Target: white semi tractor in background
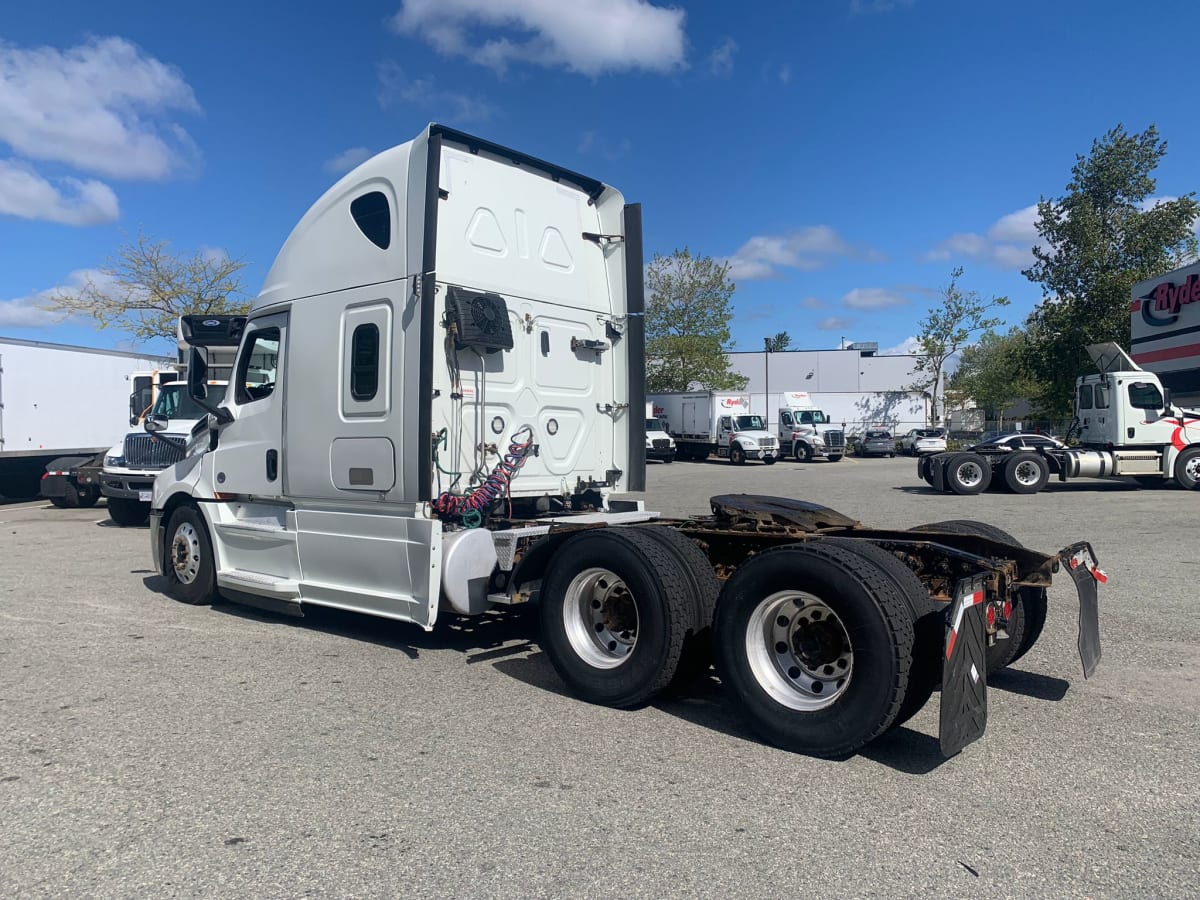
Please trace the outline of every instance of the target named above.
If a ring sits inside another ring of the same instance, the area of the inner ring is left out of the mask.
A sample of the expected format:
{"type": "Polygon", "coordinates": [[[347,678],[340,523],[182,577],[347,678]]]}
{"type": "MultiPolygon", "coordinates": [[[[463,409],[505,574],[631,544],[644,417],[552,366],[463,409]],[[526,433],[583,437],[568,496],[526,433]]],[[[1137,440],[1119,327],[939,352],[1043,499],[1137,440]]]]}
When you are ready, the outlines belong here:
{"type": "Polygon", "coordinates": [[[762,416],[750,414],[750,399],[748,394],[733,392],[692,391],[647,394],[647,397],[675,440],[678,459],[700,461],[714,455],[739,465],[751,460],[758,460],[770,465],[779,459],[779,442],[767,429],[762,416]]]}
{"type": "Polygon", "coordinates": [[[663,418],[658,414],[652,401],[647,401],[645,415],[645,435],[646,459],[669,463],[673,462],[676,454],[676,445],[663,418]]]}
{"type": "Polygon", "coordinates": [[[1038,493],[1054,475],[1060,482],[1080,477],[1099,478],[1123,478],[1146,487],[1161,487],[1175,484],[1187,489],[1200,489],[1200,411],[1179,408],[1155,374],[1143,370],[1115,343],[1091,345],[1087,349],[1099,372],[1077,378],[1074,402],[1074,417],[1068,440],[1078,439],[1078,447],[1043,446],[1026,448],[982,445],[974,451],[937,453],[918,461],[918,475],[937,490],[959,494],[977,494],[995,485],[1019,494],[1038,493]]]}
{"type": "Polygon", "coordinates": [[[758,733],[780,746],[821,756],[850,753],[916,713],[940,683],[942,752],[953,753],[982,734],[986,718],[985,671],[1009,664],[1033,644],[1047,611],[1046,588],[1056,570],[1070,574],[1080,598],[1081,658],[1089,676],[1099,659],[1096,562],[1086,542],[1046,555],[983,523],[942,523],[910,529],[870,529],[826,507],[790,499],[742,495],[711,498],[711,515],[666,520],[616,493],[644,490],[644,355],[641,211],[604,183],[452,129],[432,124],[414,140],[371,158],[331,187],[302,218],[284,244],[248,317],[185,318],[191,395],[208,413],[183,458],[158,474],[152,494],[150,550],[174,597],[190,604],[225,598],[296,616],[321,605],[433,627],[441,614],[477,615],[518,604],[536,603],[543,651],[570,689],[584,700],[616,707],[637,706],[716,661],[724,688],[758,733]],[[207,391],[205,348],[238,347],[229,389],[220,403],[207,391]]]}

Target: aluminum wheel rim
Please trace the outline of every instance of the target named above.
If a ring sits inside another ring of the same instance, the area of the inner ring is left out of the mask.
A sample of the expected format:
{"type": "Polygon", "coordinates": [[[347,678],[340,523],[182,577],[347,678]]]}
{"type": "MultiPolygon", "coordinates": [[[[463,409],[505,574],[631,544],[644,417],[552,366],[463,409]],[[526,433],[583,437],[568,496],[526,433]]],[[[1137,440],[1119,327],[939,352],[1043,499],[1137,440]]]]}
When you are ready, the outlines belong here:
{"type": "Polygon", "coordinates": [[[980,483],[983,477],[982,468],[978,463],[971,461],[960,464],[957,470],[957,476],[959,481],[963,486],[972,487],[980,483]]]}
{"type": "Polygon", "coordinates": [[[1037,464],[1029,460],[1023,460],[1016,465],[1014,472],[1014,476],[1017,482],[1025,486],[1036,484],[1040,478],[1041,472],[1037,464]]]}
{"type": "Polygon", "coordinates": [[[608,569],[596,567],[584,570],[573,578],[566,591],[563,614],[566,636],[576,654],[589,665],[601,669],[611,669],[626,663],[635,648],[639,621],[635,599],[624,581],[608,569]]]}
{"type": "Polygon", "coordinates": [[[200,544],[197,530],[189,523],[182,523],[176,530],[173,537],[171,552],[172,565],[176,576],[182,584],[192,584],[198,576],[200,569],[200,544]]]}
{"type": "Polygon", "coordinates": [[[802,591],[783,591],[771,595],[761,601],[753,611],[746,626],[745,641],[748,663],[757,682],[775,701],[792,710],[814,712],[830,706],[844,693],[851,679],[853,666],[853,652],[848,633],[837,614],[818,597],[802,591]]]}
{"type": "Polygon", "coordinates": [[[1200,481],[1200,454],[1188,460],[1184,467],[1184,471],[1187,477],[1194,481],[1200,481]]]}

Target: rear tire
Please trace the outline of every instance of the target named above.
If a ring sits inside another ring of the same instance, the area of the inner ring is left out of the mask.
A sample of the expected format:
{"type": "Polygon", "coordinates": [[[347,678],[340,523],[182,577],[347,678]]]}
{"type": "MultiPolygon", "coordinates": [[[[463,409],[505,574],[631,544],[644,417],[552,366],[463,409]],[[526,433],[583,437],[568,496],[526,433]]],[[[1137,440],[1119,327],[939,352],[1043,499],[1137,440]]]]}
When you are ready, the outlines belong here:
{"type": "Polygon", "coordinates": [[[658,525],[638,526],[640,531],[660,543],[679,563],[688,587],[695,618],[684,641],[680,661],[670,687],[680,687],[703,676],[711,669],[713,662],[712,629],[720,586],[708,557],[696,542],[674,528],[658,525]]]}
{"type": "Polygon", "coordinates": [[[558,548],[546,573],[540,594],[539,611],[543,648],[560,677],[577,696],[589,702],[623,709],[647,702],[671,682],[676,673],[686,637],[697,620],[687,574],[677,555],[668,551],[660,541],[634,528],[611,527],[586,531],[571,537],[558,548]]]}
{"type": "Polygon", "coordinates": [[[65,498],[59,497],[48,498],[54,507],[62,509],[69,508],[65,498]]]}
{"type": "Polygon", "coordinates": [[[122,527],[135,527],[145,525],[149,520],[150,504],[125,498],[109,497],[107,503],[109,515],[113,522],[122,527]]]}
{"type": "Polygon", "coordinates": [[[1049,468],[1044,458],[1036,453],[1028,451],[1019,451],[1006,460],[1003,469],[1003,478],[1008,490],[1015,494],[1031,494],[1039,492],[1045,487],[1049,476],[1049,468]]]}
{"type": "Polygon", "coordinates": [[[80,492],[79,497],[79,504],[80,508],[90,508],[95,506],[99,499],[100,495],[98,489],[93,486],[87,488],[80,492]]]}
{"type": "Polygon", "coordinates": [[[961,495],[974,495],[986,490],[991,480],[991,469],[986,459],[975,453],[960,453],[952,456],[945,470],[946,485],[955,493],[961,495]]]}
{"type": "Polygon", "coordinates": [[[842,546],[879,566],[902,592],[909,606],[914,624],[914,645],[907,689],[899,711],[888,730],[898,727],[910,719],[925,706],[940,682],[942,671],[942,649],[944,641],[945,622],[944,615],[945,605],[932,600],[926,587],[912,570],[891,553],[875,545],[859,540],[831,538],[827,540],[842,546]]]}
{"type": "MultiPolygon", "coordinates": [[[[1024,655],[1036,642],[1044,629],[1048,608],[1048,600],[1045,588],[1027,587],[1020,589],[1014,601],[1008,627],[1009,639],[994,642],[987,650],[987,668],[989,673],[1008,666],[1024,655]]],[[[938,531],[954,534],[967,534],[986,538],[1020,547],[1025,546],[1009,533],[988,523],[971,520],[950,520],[914,527],[911,531],[938,531]]]]}
{"type": "Polygon", "coordinates": [[[766,740],[789,751],[836,758],[853,752],[888,729],[900,711],[908,684],[914,642],[912,616],[905,595],[879,563],[825,539],[769,549],[746,561],[727,582],[718,601],[716,624],[717,662],[722,681],[733,693],[750,726],[766,740]]]}
{"type": "Polygon", "coordinates": [[[168,591],[172,597],[181,602],[194,605],[209,604],[217,599],[215,556],[205,523],[199,511],[189,506],[182,506],[171,515],[165,534],[164,558],[167,577],[171,580],[168,591]]]}

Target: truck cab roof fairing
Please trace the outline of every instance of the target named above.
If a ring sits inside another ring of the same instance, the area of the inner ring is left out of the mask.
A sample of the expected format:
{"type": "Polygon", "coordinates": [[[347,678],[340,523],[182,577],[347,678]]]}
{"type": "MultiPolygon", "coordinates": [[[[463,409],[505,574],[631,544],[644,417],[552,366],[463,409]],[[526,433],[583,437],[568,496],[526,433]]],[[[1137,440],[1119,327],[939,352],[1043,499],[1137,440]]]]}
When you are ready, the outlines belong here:
{"type": "Polygon", "coordinates": [[[484,152],[529,168],[584,191],[593,203],[610,188],[600,181],[433,122],[418,137],[369,158],[334,184],[309,208],[283,244],[252,307],[255,311],[283,302],[357,286],[379,283],[407,277],[420,269],[424,247],[421,231],[424,213],[428,147],[435,136],[474,153],[484,152]],[[374,191],[386,196],[390,217],[390,242],[383,248],[355,222],[351,212],[351,204],[374,191]]]}

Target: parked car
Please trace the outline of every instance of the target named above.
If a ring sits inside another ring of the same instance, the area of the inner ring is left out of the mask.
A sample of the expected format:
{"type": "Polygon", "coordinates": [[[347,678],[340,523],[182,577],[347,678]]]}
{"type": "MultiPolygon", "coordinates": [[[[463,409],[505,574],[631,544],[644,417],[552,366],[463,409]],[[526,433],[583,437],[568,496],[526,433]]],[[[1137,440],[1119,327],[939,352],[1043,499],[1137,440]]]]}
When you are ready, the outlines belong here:
{"type": "Polygon", "coordinates": [[[901,452],[910,455],[922,455],[927,453],[944,452],[947,448],[945,428],[920,428],[911,430],[897,440],[897,449],[901,452]]]}
{"type": "Polygon", "coordinates": [[[882,456],[895,457],[896,441],[892,434],[886,430],[867,430],[859,439],[856,444],[856,454],[861,457],[868,457],[877,455],[882,456]]]}
{"type": "Polygon", "coordinates": [[[1067,445],[1053,436],[1034,433],[1011,432],[998,435],[975,444],[967,449],[973,450],[980,449],[992,449],[1011,450],[1032,449],[1042,447],[1058,449],[1066,449],[1067,445]]]}

